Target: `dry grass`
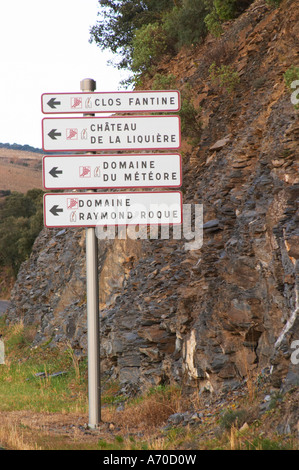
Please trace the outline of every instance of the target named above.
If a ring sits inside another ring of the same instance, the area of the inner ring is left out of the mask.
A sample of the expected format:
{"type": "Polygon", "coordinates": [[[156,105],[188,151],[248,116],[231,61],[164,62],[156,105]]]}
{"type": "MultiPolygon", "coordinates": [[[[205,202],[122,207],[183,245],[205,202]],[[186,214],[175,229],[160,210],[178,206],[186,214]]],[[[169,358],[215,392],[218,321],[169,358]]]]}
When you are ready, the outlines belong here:
{"type": "Polygon", "coordinates": [[[20,151],[9,149],[2,149],[0,151],[0,190],[6,190],[17,191],[25,193],[30,189],[37,188],[42,189],[42,172],[41,167],[42,155],[34,153],[20,151]]]}
{"type": "Polygon", "coordinates": [[[132,402],[126,406],[124,410],[121,413],[113,411],[110,417],[111,421],[117,421],[119,426],[130,429],[146,429],[150,430],[165,424],[170,415],[182,411],[182,402],[181,391],[176,388],[170,388],[170,389],[158,391],[149,394],[143,398],[132,402]]]}
{"type": "Polygon", "coordinates": [[[6,163],[0,162],[0,190],[7,190],[16,191],[20,192],[25,193],[30,189],[37,188],[42,189],[42,180],[41,171],[33,169],[29,167],[24,167],[17,165],[6,163]]]}
{"type": "Polygon", "coordinates": [[[7,349],[6,364],[0,367],[0,447],[17,450],[43,449],[48,450],[81,449],[122,450],[229,449],[235,450],[244,449],[294,449],[298,447],[295,441],[295,436],[278,436],[275,431],[287,414],[289,416],[298,400],[298,394],[291,394],[278,401],[276,405],[260,416],[259,409],[267,392],[267,382],[260,390],[249,364],[244,365],[249,374],[246,384],[238,393],[232,392],[220,397],[210,396],[207,402],[197,391],[185,393],[177,386],[159,386],[140,396],[129,399],[121,395],[120,384],[114,383],[102,384],[102,422],[97,430],[88,430],[87,375],[86,362],[80,363],[70,345],[66,345],[67,350],[63,351],[44,348],[31,349],[32,330],[21,322],[7,327],[2,319],[4,338],[7,349]],[[174,425],[169,420],[170,414],[186,412],[197,413],[201,417],[193,423],[174,425]],[[67,374],[51,380],[50,373],[67,370],[67,374]],[[35,377],[35,373],[42,371],[46,374],[43,378],[35,377]],[[123,409],[118,408],[121,401],[123,409]]]}
{"type": "Polygon", "coordinates": [[[32,445],[27,442],[25,442],[23,433],[20,429],[18,425],[14,423],[11,423],[9,419],[1,417],[0,436],[0,446],[6,449],[17,450],[39,450],[36,444],[32,445]]]}

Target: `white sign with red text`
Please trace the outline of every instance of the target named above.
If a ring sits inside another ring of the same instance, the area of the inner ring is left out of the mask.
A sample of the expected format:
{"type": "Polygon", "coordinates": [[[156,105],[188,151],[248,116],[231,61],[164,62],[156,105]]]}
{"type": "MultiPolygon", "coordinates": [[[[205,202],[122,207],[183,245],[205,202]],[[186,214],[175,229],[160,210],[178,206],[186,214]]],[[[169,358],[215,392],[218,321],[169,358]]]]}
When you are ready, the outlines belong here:
{"type": "Polygon", "coordinates": [[[78,93],[58,93],[54,94],[46,93],[42,95],[42,111],[44,114],[75,113],[98,113],[121,112],[165,112],[172,111],[177,112],[180,108],[180,95],[179,91],[163,90],[158,91],[108,92],[98,92],[88,93],[84,92],[78,93]]]}
{"type": "Polygon", "coordinates": [[[182,183],[182,171],[181,156],[178,154],[128,154],[124,155],[64,155],[44,156],[43,161],[43,184],[45,189],[85,189],[116,188],[139,188],[180,187],[182,183]]]}
{"type": "Polygon", "coordinates": [[[182,194],[179,190],[172,192],[127,192],[107,193],[53,193],[44,195],[44,222],[46,227],[89,227],[117,225],[161,225],[165,224],[170,225],[182,224],[182,194]]]}
{"type": "Polygon", "coordinates": [[[169,116],[132,116],[96,117],[44,118],[42,121],[42,138],[44,151],[85,151],[126,150],[179,149],[181,144],[180,133],[180,118],[174,114],[169,116]]]}

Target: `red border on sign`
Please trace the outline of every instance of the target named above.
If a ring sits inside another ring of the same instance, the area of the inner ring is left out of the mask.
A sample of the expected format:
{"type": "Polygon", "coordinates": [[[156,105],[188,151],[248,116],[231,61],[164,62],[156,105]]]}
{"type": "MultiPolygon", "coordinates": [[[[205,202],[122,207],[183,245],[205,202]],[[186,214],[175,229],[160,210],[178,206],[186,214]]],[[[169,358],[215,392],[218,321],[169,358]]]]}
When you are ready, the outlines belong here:
{"type": "Polygon", "coordinates": [[[177,153],[157,154],[130,154],[117,155],[107,154],[103,155],[99,154],[89,155],[84,154],[82,155],[47,155],[43,156],[43,185],[44,189],[49,190],[55,190],[76,189],[80,190],[97,189],[127,189],[164,188],[178,188],[182,186],[182,156],[177,153]],[[111,157],[113,158],[118,157],[123,157],[123,158],[132,156],[140,158],[148,158],[161,155],[162,157],[173,156],[178,156],[180,165],[180,179],[178,184],[174,185],[160,185],[144,186],[140,185],[134,186],[95,186],[95,185],[79,187],[80,186],[73,186],[72,188],[63,186],[59,187],[45,186],[45,168],[44,161],[45,159],[65,157],[63,158],[84,158],[86,157],[91,158],[104,157],[102,158],[111,157]]]}
{"type": "MultiPolygon", "coordinates": [[[[174,193],[180,195],[181,223],[156,223],[150,224],[151,223],[142,224],[132,224],[128,223],[120,224],[105,224],[101,225],[97,224],[87,225],[47,225],[46,223],[45,202],[46,198],[52,196],[56,197],[58,194],[56,193],[44,194],[43,199],[43,207],[44,215],[43,213],[44,221],[44,226],[50,228],[87,228],[96,227],[97,225],[106,227],[113,226],[126,226],[133,225],[148,226],[152,225],[157,226],[167,225],[174,226],[182,225],[183,221],[183,210],[182,191],[177,191],[174,193]]],[[[73,196],[71,197],[82,195],[91,195],[96,194],[97,196],[104,195],[111,195],[111,194],[115,196],[119,195],[140,194],[172,194],[175,192],[165,191],[161,191],[153,192],[149,191],[135,192],[129,191],[127,192],[111,193],[105,192],[83,193],[73,193],[75,192],[61,193],[65,196],[73,196]]]]}
{"type": "Polygon", "coordinates": [[[143,111],[138,109],[133,110],[121,110],[118,108],[98,111],[96,110],[89,111],[92,113],[102,113],[119,112],[123,113],[150,112],[178,112],[181,108],[181,98],[179,90],[142,90],[136,91],[127,91],[105,92],[75,92],[53,93],[43,93],[41,96],[41,110],[43,114],[57,114],[88,113],[88,109],[84,110],[58,111],[59,110],[48,111],[44,110],[43,101],[44,96],[54,96],[58,98],[60,96],[73,95],[77,95],[81,96],[88,95],[103,96],[110,94],[115,94],[117,98],[121,94],[133,94],[142,93],[146,94],[161,93],[176,93],[178,96],[178,108],[174,109],[152,109],[143,111]]]}
{"type": "Polygon", "coordinates": [[[171,150],[169,149],[178,150],[181,146],[181,121],[180,116],[176,115],[164,116],[148,116],[142,115],[144,116],[123,116],[93,117],[72,117],[50,118],[42,118],[42,148],[44,152],[48,152],[52,153],[57,152],[63,152],[76,151],[85,152],[96,151],[124,151],[145,150],[149,151],[154,150],[171,150]],[[172,117],[178,118],[179,126],[179,146],[159,147],[130,147],[122,149],[118,147],[103,148],[95,147],[82,148],[58,149],[46,149],[44,146],[44,121],[56,120],[72,120],[75,124],[76,120],[94,119],[97,120],[122,119],[159,119],[167,117],[172,117]]]}

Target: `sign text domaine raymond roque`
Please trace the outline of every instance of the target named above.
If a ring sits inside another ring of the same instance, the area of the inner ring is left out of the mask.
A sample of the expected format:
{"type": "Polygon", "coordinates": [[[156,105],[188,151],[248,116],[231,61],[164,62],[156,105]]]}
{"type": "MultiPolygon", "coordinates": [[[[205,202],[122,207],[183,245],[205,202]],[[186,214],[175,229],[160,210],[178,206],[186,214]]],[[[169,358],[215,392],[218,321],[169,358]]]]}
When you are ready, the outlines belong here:
{"type": "Polygon", "coordinates": [[[50,227],[90,227],[114,225],[127,225],[168,224],[182,224],[182,195],[180,191],[166,192],[144,192],[90,193],[78,193],[44,194],[45,222],[45,226],[50,227]]]}

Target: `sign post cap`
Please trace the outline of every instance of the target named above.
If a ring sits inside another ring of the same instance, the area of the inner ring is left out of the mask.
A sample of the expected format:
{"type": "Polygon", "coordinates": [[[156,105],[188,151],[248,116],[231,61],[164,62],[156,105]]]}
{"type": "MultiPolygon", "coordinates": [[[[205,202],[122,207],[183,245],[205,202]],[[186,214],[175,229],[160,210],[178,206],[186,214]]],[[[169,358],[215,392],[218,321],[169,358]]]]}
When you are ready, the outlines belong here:
{"type": "Polygon", "coordinates": [[[80,85],[81,91],[86,91],[90,92],[91,91],[95,91],[96,89],[96,81],[92,79],[88,78],[81,80],[80,85]]]}

